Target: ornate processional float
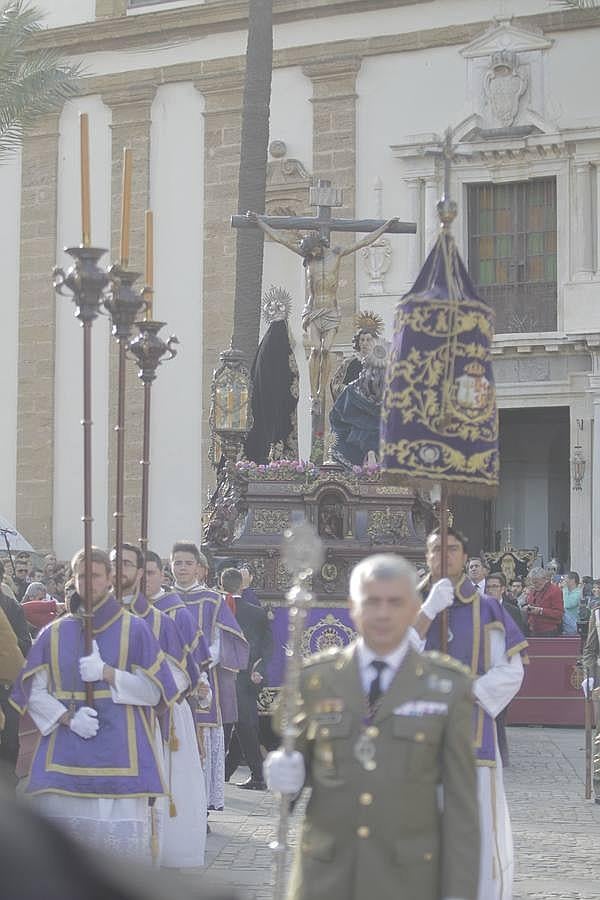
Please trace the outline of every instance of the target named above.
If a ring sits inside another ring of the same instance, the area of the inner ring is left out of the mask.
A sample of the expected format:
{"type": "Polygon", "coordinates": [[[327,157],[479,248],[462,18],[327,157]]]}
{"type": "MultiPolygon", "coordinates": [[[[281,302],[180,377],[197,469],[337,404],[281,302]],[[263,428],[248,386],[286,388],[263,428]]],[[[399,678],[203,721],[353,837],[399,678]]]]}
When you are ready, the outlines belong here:
{"type": "Polygon", "coordinates": [[[262,712],[267,714],[284,681],[289,654],[287,594],[294,580],[281,555],[283,533],[306,520],[323,543],[323,561],[310,576],[311,601],[299,645],[302,656],[351,642],[354,633],[348,610],[348,580],[354,564],[373,552],[398,552],[417,564],[423,561],[425,534],[435,523],[435,514],[426,496],[390,482],[377,463],[379,433],[387,347],[381,336],[383,323],[377,315],[363,312],[356,317],[355,355],[334,370],[332,344],[341,319],[337,298],[340,258],[368,245],[384,233],[414,233],[416,225],[392,219],[386,221],[334,219],[330,210],[342,203],[341,192],[320,180],[310,193],[318,214],[299,218],[249,214],[232,218],[233,227],[260,227],[268,236],[302,257],[306,277],[307,301],[301,317],[309,356],[309,384],[300,384],[288,325],[292,299],[283,288],[270,288],[263,297],[263,314],[268,325],[252,367],[233,346],[221,353],[220,365],[213,374],[211,414],[212,458],[217,483],[204,514],[204,548],[217,571],[228,562],[249,562],[254,574],[253,585],[273,624],[274,652],[260,700],[262,712]],[[296,408],[300,391],[310,391],[311,417],[311,459],[298,459],[296,408]],[[330,239],[335,231],[367,232],[366,238],[340,248],[330,239]]]}

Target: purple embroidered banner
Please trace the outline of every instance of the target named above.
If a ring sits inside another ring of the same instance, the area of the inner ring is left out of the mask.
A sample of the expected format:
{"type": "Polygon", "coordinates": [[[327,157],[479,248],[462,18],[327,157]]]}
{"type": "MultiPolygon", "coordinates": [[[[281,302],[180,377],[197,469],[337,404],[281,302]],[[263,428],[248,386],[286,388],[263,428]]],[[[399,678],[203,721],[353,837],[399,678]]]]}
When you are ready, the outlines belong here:
{"type": "Polygon", "coordinates": [[[382,406],[380,456],[383,470],[414,487],[429,487],[433,483],[447,482],[453,493],[466,493],[486,497],[493,496],[497,489],[499,472],[497,407],[490,352],[494,332],[492,311],[477,295],[451,234],[442,231],[410,292],[402,299],[397,308],[392,349],[389,360],[382,406]]]}

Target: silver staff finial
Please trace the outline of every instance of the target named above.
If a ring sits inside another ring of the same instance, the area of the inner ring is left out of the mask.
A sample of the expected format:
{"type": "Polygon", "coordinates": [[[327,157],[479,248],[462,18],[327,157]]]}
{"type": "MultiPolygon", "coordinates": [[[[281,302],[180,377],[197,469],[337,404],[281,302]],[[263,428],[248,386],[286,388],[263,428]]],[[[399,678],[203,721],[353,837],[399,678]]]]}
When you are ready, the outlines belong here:
{"type": "Polygon", "coordinates": [[[285,531],[281,556],[285,568],[297,579],[306,578],[322,565],[324,557],[324,550],[323,545],[314,528],[308,521],[304,520],[285,531]]]}

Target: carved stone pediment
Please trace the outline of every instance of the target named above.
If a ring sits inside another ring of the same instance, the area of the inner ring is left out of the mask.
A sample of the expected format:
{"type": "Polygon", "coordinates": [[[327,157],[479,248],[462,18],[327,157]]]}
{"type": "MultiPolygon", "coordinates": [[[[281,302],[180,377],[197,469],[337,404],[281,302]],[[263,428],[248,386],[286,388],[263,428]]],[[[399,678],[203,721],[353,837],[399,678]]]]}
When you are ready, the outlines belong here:
{"type": "Polygon", "coordinates": [[[461,54],[464,58],[469,59],[481,57],[489,57],[496,53],[508,50],[517,53],[548,50],[552,47],[553,41],[545,37],[539,29],[525,29],[513,25],[510,19],[499,19],[483,33],[462,49],[461,54]]]}
{"type": "Polygon", "coordinates": [[[271,158],[267,166],[266,211],[267,215],[297,216],[311,213],[309,198],[309,192],[312,182],[312,177],[300,160],[286,157],[287,149],[284,141],[272,141],[269,148],[271,158]]]}

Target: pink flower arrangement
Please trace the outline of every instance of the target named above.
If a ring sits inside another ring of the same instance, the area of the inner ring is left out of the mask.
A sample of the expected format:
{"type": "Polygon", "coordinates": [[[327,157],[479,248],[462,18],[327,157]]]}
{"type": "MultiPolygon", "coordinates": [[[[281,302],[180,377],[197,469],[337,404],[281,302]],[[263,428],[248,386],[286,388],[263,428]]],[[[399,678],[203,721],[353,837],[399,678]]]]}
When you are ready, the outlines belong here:
{"type": "Polygon", "coordinates": [[[318,473],[318,469],[312,462],[301,460],[297,460],[279,459],[266,464],[257,465],[256,463],[246,460],[241,460],[236,463],[236,469],[249,477],[284,478],[303,476],[307,478],[314,478],[318,473]]]}
{"type": "Polygon", "coordinates": [[[372,476],[378,474],[381,470],[381,466],[377,463],[373,464],[365,464],[361,466],[357,465],[352,466],[352,471],[354,475],[361,476],[372,476]]]}

